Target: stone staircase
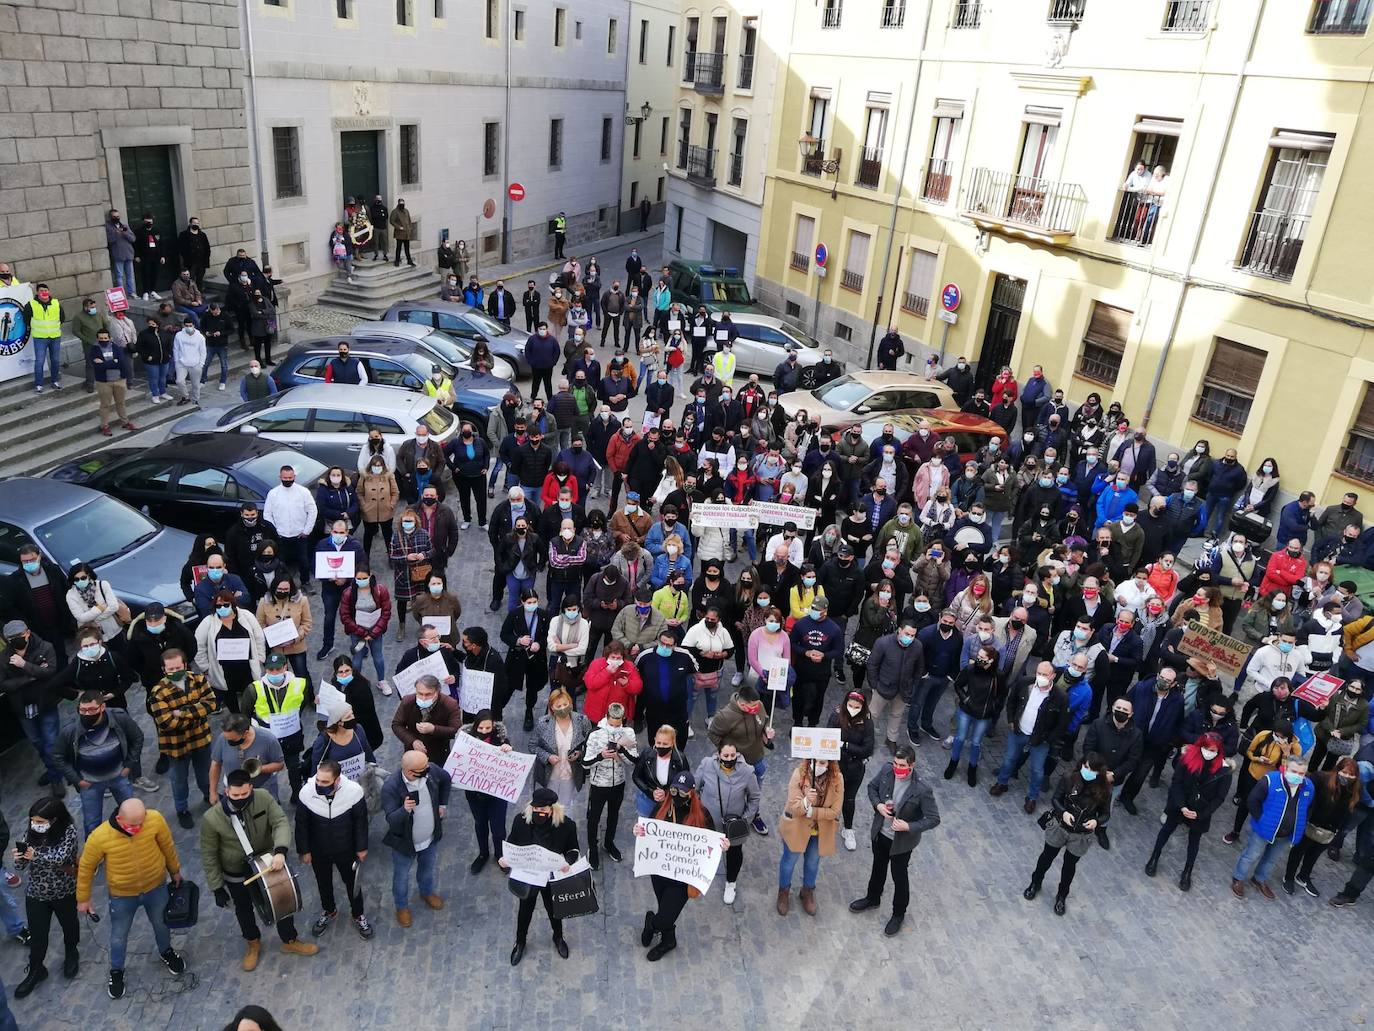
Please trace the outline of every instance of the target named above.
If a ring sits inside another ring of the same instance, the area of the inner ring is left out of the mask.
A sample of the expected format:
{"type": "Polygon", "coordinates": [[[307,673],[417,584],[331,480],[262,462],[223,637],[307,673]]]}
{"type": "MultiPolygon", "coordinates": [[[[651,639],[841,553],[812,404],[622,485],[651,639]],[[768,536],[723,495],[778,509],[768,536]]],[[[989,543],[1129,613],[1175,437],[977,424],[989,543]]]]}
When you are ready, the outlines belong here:
{"type": "Polygon", "coordinates": [[[390,306],[400,300],[437,297],[441,281],[427,256],[421,255],[416,267],[395,267],[388,261],[354,260],[354,283],[350,285],[342,274],[336,274],[330,284],[318,297],[316,303],[369,320],[376,320],[390,306]]]}

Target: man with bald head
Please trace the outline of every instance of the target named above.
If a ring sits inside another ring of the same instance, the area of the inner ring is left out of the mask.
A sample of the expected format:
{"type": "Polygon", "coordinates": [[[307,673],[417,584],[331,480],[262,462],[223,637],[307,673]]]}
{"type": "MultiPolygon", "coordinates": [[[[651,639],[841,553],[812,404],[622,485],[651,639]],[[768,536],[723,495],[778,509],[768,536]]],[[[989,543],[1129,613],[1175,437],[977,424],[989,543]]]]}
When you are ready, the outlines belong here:
{"type": "MultiPolygon", "coordinates": [[[[401,927],[411,927],[412,915],[409,906],[409,877],[412,864],[416,866],[416,878],[422,899],[431,910],[442,910],[444,903],[435,886],[435,870],[437,863],[437,845],[442,836],[442,822],[445,816],[451,785],[450,775],[423,750],[411,749],[403,754],[400,768],[387,779],[381,790],[381,803],[387,827],[383,842],[393,850],[393,877],[392,886],[397,922],[401,927]]],[[[437,684],[432,688],[437,695],[437,684]]]]}
{"type": "Polygon", "coordinates": [[[147,810],[143,802],[133,797],[123,802],[112,816],[90,833],[80,859],[76,887],[77,911],[89,914],[93,912],[91,901],[93,879],[98,868],[104,863],[109,897],[110,937],[110,970],[107,985],[109,997],[117,1000],[125,994],[124,967],[128,936],[137,910],[144,909],[151,924],[161,960],[174,975],[181,975],[187,967],[183,958],[173,949],[164,916],[169,894],[166,882],[169,875],[174,884],[181,884],[180,863],[168,824],[158,810],[147,810]]]}

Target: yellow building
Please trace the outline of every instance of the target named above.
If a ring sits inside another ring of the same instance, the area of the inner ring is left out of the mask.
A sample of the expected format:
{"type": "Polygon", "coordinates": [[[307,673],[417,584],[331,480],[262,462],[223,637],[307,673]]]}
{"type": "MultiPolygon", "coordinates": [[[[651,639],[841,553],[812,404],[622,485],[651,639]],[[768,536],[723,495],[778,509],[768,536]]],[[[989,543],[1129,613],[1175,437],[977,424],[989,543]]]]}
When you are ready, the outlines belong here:
{"type": "Polygon", "coordinates": [[[779,65],[756,290],[764,301],[844,348],[850,362],[865,363],[874,334],[893,322],[917,356],[966,354],[986,382],[1005,364],[1023,381],[1035,364],[1076,403],[1095,390],[1160,441],[1185,446],[1207,437],[1215,454],[1234,445],[1247,469],[1272,456],[1280,465],[1286,494],[1309,487],[1325,502],[1355,485],[1374,485],[1374,284],[1363,249],[1374,225],[1368,202],[1374,171],[1374,123],[1364,119],[1374,61],[1367,36],[1371,4],[1354,0],[1022,0],[1012,3],[798,0],[779,65]],[[962,293],[953,324],[940,318],[945,283],[962,293]],[[829,250],[827,275],[820,277],[813,256],[818,242],[829,250]]]}

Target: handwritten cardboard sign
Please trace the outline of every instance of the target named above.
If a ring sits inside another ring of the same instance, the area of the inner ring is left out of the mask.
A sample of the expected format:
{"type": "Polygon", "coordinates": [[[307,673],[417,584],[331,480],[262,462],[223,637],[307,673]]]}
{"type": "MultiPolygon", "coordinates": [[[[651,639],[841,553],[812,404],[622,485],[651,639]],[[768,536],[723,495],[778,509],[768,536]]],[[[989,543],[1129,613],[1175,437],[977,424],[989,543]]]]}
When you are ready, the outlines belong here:
{"type": "Polygon", "coordinates": [[[721,833],[715,831],[645,818],[638,820],[646,833],[636,837],[634,876],[658,875],[688,884],[704,894],[708,890],[723,853],[721,833]]]}
{"type": "Polygon", "coordinates": [[[458,733],[444,767],[451,776],[454,788],[480,792],[513,803],[518,799],[535,761],[534,755],[512,751],[507,752],[465,733],[458,733]]]}
{"type": "Polygon", "coordinates": [[[1218,631],[1194,623],[1189,625],[1179,643],[1179,651],[1188,656],[1210,660],[1220,669],[1233,677],[1239,674],[1251,651],[1245,643],[1218,631]]]}

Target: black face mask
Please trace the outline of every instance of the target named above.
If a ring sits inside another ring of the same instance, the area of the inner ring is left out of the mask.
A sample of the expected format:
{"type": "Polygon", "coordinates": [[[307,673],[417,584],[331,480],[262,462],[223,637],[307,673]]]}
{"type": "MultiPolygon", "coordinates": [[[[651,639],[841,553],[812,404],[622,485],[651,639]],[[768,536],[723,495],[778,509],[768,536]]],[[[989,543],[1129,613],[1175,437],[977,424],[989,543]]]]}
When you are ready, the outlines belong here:
{"type": "Polygon", "coordinates": [[[84,728],[91,729],[98,725],[104,714],[79,714],[79,718],[84,728]]]}
{"type": "Polygon", "coordinates": [[[655,752],[661,757],[668,757],[673,751],[672,746],[655,746],[655,752]]]}
{"type": "Polygon", "coordinates": [[[251,792],[249,795],[241,799],[227,798],[228,802],[231,808],[236,812],[242,812],[248,807],[252,800],[251,792]]]}
{"type": "Polygon", "coordinates": [[[532,813],[532,819],[535,824],[543,825],[549,822],[552,814],[535,812],[536,813],[532,813]]]}
{"type": "Polygon", "coordinates": [[[690,797],[684,796],[675,796],[673,800],[674,811],[679,815],[684,815],[690,810],[691,802],[690,797]]]}

